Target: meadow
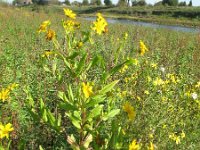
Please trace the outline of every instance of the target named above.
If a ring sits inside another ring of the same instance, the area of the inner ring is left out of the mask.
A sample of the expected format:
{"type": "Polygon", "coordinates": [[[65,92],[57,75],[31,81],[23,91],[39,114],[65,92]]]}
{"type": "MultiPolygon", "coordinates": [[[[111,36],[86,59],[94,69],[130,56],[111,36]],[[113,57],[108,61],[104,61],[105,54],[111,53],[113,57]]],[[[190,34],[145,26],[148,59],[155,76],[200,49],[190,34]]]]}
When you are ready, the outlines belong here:
{"type": "Polygon", "coordinates": [[[97,14],[96,22],[88,22],[76,16],[74,12],[67,9],[61,13],[28,11],[22,8],[8,7],[0,7],[0,126],[0,149],[60,149],[73,149],[77,150],[90,149],[127,149],[132,150],[181,149],[196,150],[200,149],[200,103],[199,99],[200,85],[200,38],[199,33],[191,33],[177,32],[165,29],[155,29],[131,25],[115,24],[107,24],[103,14],[97,14]]]}

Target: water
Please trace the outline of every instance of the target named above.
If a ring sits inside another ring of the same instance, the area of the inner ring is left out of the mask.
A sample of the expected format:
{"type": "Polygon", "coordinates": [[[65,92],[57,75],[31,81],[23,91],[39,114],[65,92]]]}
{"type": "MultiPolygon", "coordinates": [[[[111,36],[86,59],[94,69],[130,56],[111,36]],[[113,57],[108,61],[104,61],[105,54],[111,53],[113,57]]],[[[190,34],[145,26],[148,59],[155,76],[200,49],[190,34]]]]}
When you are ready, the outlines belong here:
{"type": "MultiPolygon", "coordinates": [[[[106,18],[107,22],[110,23],[116,23],[127,24],[131,25],[129,24],[140,26],[142,26],[156,28],[161,28],[168,29],[176,31],[189,32],[196,33],[200,32],[200,29],[199,28],[191,27],[186,27],[174,25],[162,25],[154,23],[150,23],[139,21],[130,20],[126,19],[118,19],[106,18]]],[[[93,21],[97,18],[93,17],[86,17],[85,19],[91,21],[93,21]]]]}

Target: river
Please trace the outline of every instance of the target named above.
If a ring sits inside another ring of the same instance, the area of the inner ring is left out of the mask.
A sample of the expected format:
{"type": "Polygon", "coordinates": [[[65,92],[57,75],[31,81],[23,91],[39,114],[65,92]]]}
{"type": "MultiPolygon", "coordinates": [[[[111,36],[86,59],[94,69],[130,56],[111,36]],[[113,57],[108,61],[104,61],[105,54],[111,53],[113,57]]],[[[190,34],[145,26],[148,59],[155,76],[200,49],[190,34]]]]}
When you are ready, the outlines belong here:
{"type": "MultiPolygon", "coordinates": [[[[161,28],[168,29],[176,31],[189,32],[196,33],[200,32],[200,28],[190,27],[186,27],[175,25],[164,25],[153,23],[138,21],[131,20],[125,19],[118,19],[106,18],[107,22],[110,23],[117,23],[133,25],[148,27],[155,28],[161,28]]],[[[95,20],[95,17],[85,17],[86,20],[93,21],[95,20]]]]}

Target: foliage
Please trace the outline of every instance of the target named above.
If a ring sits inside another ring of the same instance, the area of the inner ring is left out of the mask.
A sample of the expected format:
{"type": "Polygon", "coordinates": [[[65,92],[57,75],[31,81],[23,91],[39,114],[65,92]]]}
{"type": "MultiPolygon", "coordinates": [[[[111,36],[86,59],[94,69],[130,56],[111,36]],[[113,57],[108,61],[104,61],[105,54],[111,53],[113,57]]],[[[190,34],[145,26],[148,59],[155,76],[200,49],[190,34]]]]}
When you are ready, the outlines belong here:
{"type": "Polygon", "coordinates": [[[107,6],[112,6],[113,5],[111,0],[104,0],[104,4],[107,6]]]}
{"type": "Polygon", "coordinates": [[[163,5],[176,6],[178,5],[178,0],[164,0],[162,1],[163,5]]]}
{"type": "Polygon", "coordinates": [[[70,1],[69,0],[65,0],[64,3],[67,5],[71,5],[70,1]]]}
{"type": "Polygon", "coordinates": [[[82,5],[89,5],[89,1],[87,0],[83,0],[82,5]]]}
{"type": "Polygon", "coordinates": [[[144,0],[135,0],[133,1],[132,2],[132,6],[145,6],[146,5],[146,1],[144,0]]]}
{"type": "Polygon", "coordinates": [[[192,6],[192,0],[190,0],[188,6],[192,6]]]}
{"type": "Polygon", "coordinates": [[[62,14],[49,12],[48,14],[23,10],[27,8],[0,8],[1,13],[0,18],[1,26],[0,47],[0,94],[0,117],[1,125],[0,134],[5,133],[0,148],[9,149],[85,149],[89,148],[100,149],[200,149],[199,140],[200,131],[199,126],[200,114],[199,91],[200,93],[199,68],[199,43],[200,39],[197,33],[191,33],[177,32],[165,29],[155,29],[131,25],[113,24],[108,24],[102,14],[97,14],[97,19],[93,22],[89,22],[76,18],[76,14],[67,8],[62,14]]]}
{"type": "Polygon", "coordinates": [[[91,0],[90,3],[91,5],[95,5],[99,6],[102,5],[101,0],[91,0]]]}
{"type": "Polygon", "coordinates": [[[185,0],[184,2],[181,2],[177,5],[180,6],[187,6],[185,0]]]}
{"type": "Polygon", "coordinates": [[[119,0],[117,4],[117,6],[126,6],[127,5],[126,0],[119,0]]]}

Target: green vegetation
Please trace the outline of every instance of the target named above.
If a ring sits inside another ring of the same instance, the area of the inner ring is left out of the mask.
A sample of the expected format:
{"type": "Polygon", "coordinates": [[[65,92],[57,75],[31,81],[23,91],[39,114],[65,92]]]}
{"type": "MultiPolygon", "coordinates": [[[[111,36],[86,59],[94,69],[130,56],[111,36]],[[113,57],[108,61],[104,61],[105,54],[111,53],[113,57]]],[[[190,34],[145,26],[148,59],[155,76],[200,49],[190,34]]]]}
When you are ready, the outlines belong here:
{"type": "Polygon", "coordinates": [[[200,39],[199,34],[179,32],[162,29],[155,29],[129,25],[115,24],[107,24],[100,13],[95,23],[89,22],[76,17],[69,9],[64,12],[61,8],[49,7],[44,9],[38,8],[31,12],[29,8],[18,8],[14,7],[8,8],[0,7],[0,23],[1,28],[0,39],[0,149],[40,149],[85,149],[89,148],[98,149],[189,149],[200,149],[200,104],[199,100],[200,86],[200,52],[200,39]]]}

